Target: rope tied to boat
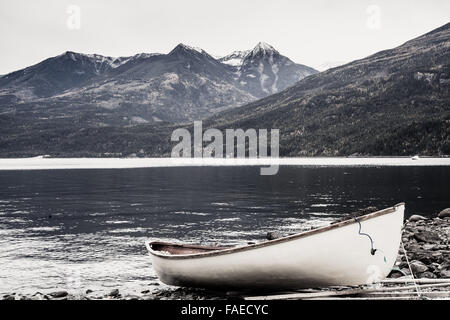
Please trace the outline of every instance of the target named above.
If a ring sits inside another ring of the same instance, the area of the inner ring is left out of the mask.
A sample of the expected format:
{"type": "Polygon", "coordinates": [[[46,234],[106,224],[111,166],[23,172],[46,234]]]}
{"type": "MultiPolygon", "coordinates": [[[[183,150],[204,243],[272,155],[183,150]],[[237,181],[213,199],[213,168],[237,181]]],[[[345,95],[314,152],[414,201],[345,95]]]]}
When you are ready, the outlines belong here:
{"type": "Polygon", "coordinates": [[[421,293],[415,279],[414,274],[409,261],[406,250],[403,243],[403,240],[401,240],[401,244],[406,260],[407,263],[409,268],[416,291],[417,294],[420,299],[421,297],[421,293]]]}
{"type": "MultiPolygon", "coordinates": [[[[374,246],[374,242],[372,238],[369,234],[361,232],[362,228],[360,221],[355,217],[352,218],[358,223],[359,227],[358,234],[362,236],[366,236],[369,238],[371,245],[371,249],[370,251],[371,255],[375,255],[377,251],[383,252],[379,249],[375,249],[374,246]]],[[[384,259],[385,264],[387,261],[386,257],[383,253],[384,259]]]]}
{"type": "MultiPolygon", "coordinates": [[[[406,261],[410,272],[412,277],[412,280],[414,284],[418,298],[423,298],[419,289],[419,287],[417,283],[411,266],[408,257],[407,252],[404,245],[403,240],[402,238],[401,240],[401,245],[406,261]]],[[[408,220],[404,225],[402,229],[402,232],[406,226],[409,222],[408,220]]]]}

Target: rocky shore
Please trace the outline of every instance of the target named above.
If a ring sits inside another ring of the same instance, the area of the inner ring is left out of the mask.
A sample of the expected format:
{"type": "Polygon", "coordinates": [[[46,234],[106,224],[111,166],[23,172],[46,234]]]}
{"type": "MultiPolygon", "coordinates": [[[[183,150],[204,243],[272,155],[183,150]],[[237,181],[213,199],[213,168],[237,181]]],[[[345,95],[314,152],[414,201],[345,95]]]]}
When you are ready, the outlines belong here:
{"type": "MultiPolygon", "coordinates": [[[[444,209],[436,218],[428,218],[418,215],[413,215],[405,222],[402,240],[408,259],[406,259],[402,245],[400,248],[397,261],[388,278],[411,277],[411,270],[416,278],[427,278],[431,279],[442,278],[450,279],[450,209],[444,209]]],[[[175,299],[192,300],[235,299],[240,297],[234,293],[216,292],[199,289],[179,288],[158,288],[160,283],[153,283],[149,288],[142,288],[142,292],[131,294],[115,289],[106,294],[93,291],[89,289],[82,293],[76,293],[64,291],[56,291],[43,293],[39,292],[32,294],[11,293],[2,296],[2,300],[69,300],[73,299],[82,300],[113,300],[117,299],[132,300],[168,300],[175,299]]]]}
{"type": "Polygon", "coordinates": [[[450,234],[450,209],[446,209],[448,213],[444,218],[445,210],[441,212],[442,219],[438,217],[431,219],[427,219],[421,216],[417,215],[412,216],[405,224],[402,239],[409,261],[409,265],[401,246],[396,264],[389,277],[399,277],[413,273],[415,278],[446,278],[450,279],[450,246],[449,242],[450,234]]]}
{"type": "Polygon", "coordinates": [[[57,291],[46,293],[37,292],[31,295],[27,295],[15,293],[5,295],[1,298],[4,300],[215,300],[228,299],[232,297],[222,292],[214,292],[200,289],[182,288],[174,288],[169,289],[151,290],[146,289],[137,294],[122,293],[119,289],[113,289],[110,293],[106,294],[88,290],[84,293],[72,293],[65,291],[57,291]]]}

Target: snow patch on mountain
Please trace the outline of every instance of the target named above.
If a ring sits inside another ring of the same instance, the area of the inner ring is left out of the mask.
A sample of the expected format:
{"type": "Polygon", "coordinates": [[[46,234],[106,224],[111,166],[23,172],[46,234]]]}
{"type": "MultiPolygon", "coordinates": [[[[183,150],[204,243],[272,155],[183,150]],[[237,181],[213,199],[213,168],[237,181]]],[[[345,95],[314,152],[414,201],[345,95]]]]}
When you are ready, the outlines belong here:
{"type": "Polygon", "coordinates": [[[161,83],[161,87],[165,88],[167,90],[174,90],[173,86],[171,86],[179,83],[179,76],[175,73],[169,73],[164,75],[164,79],[161,83]]]}
{"type": "Polygon", "coordinates": [[[199,53],[204,54],[207,52],[202,49],[198,47],[186,45],[187,44],[180,43],[179,45],[183,47],[188,50],[195,51],[199,53]]]}
{"type": "Polygon", "coordinates": [[[265,86],[265,83],[269,77],[265,74],[264,73],[264,66],[262,62],[260,62],[258,66],[257,70],[259,74],[260,84],[261,87],[264,92],[269,93],[265,86]]]}
{"type": "Polygon", "coordinates": [[[243,61],[245,58],[250,52],[250,50],[246,50],[242,51],[235,51],[230,54],[218,59],[221,62],[225,64],[230,65],[234,67],[239,67],[242,65],[243,61]]]}
{"type": "Polygon", "coordinates": [[[272,67],[272,71],[275,77],[274,81],[273,82],[272,89],[272,93],[274,93],[278,91],[277,84],[279,78],[278,74],[279,68],[278,66],[273,64],[271,67],[272,67]]]}

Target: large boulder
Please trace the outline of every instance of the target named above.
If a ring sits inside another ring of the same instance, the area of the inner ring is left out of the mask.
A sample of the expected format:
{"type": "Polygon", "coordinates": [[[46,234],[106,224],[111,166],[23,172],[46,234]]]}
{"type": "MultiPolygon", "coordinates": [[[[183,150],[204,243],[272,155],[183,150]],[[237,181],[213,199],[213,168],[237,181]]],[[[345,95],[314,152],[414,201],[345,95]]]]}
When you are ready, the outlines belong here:
{"type": "Polygon", "coordinates": [[[68,294],[68,292],[66,291],[55,291],[57,292],[53,292],[49,294],[51,297],[56,298],[62,298],[67,296],[68,294]]]}
{"type": "Polygon", "coordinates": [[[423,278],[427,278],[432,279],[437,278],[437,276],[431,272],[429,271],[427,271],[421,274],[422,279],[423,278]]]}
{"type": "Polygon", "coordinates": [[[442,219],[446,218],[450,218],[450,208],[447,208],[443,210],[438,214],[438,217],[442,219]]]}
{"type": "Polygon", "coordinates": [[[120,296],[120,294],[119,289],[113,289],[109,294],[110,297],[116,298],[120,296]]]}
{"type": "Polygon", "coordinates": [[[409,219],[409,221],[414,222],[424,220],[425,220],[427,219],[423,216],[419,215],[412,215],[409,219]]]}
{"type": "Polygon", "coordinates": [[[443,270],[440,272],[440,276],[443,278],[445,278],[450,279],[450,270],[443,270]]]}
{"type": "Polygon", "coordinates": [[[410,265],[412,270],[415,275],[428,271],[428,268],[423,262],[416,260],[412,261],[411,261],[410,265]]]}
{"type": "Polygon", "coordinates": [[[280,238],[282,238],[282,234],[276,231],[274,232],[268,232],[266,235],[266,239],[270,241],[273,240],[280,238]]]}

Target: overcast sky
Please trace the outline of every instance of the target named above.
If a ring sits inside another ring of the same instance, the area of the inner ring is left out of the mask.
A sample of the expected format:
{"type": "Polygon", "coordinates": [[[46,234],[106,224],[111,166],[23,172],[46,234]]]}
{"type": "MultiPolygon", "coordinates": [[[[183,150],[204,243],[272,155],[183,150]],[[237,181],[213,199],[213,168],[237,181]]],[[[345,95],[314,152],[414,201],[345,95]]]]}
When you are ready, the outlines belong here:
{"type": "Polygon", "coordinates": [[[48,57],[57,55],[68,50],[84,53],[95,53],[111,56],[127,56],[142,52],[154,52],[167,53],[180,42],[201,48],[214,55],[224,55],[236,50],[250,49],[260,41],[265,41],[296,62],[318,68],[324,64],[358,59],[381,50],[394,47],[450,21],[450,0],[398,0],[394,1],[340,0],[316,0],[312,1],[290,0],[183,0],[166,0],[162,1],[140,0],[0,0],[0,74],[4,74],[36,63],[48,57]]]}

